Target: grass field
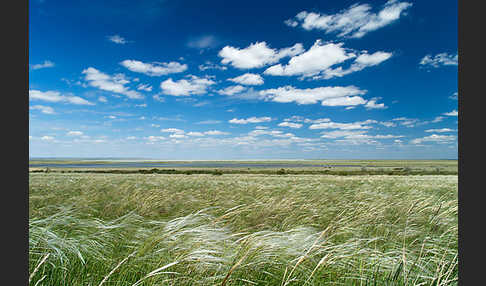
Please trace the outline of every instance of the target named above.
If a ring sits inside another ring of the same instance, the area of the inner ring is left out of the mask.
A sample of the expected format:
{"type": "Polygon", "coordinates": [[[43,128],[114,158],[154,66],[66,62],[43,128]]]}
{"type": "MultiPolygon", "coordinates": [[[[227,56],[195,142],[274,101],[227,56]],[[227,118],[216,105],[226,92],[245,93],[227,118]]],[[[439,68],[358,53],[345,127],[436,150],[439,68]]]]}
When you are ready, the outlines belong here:
{"type": "Polygon", "coordinates": [[[124,174],[39,172],[29,174],[29,263],[30,285],[292,285],[457,285],[458,269],[457,175],[355,175],[351,176],[319,175],[224,174],[219,176],[208,174],[124,174]]]}

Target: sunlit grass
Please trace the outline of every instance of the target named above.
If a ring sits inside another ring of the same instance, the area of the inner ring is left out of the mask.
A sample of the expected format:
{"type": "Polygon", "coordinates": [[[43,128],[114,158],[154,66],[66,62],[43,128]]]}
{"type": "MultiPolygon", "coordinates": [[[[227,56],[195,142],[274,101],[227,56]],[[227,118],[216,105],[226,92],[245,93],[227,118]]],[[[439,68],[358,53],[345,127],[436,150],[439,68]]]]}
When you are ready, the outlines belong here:
{"type": "Polygon", "coordinates": [[[457,176],[349,176],[281,175],[213,175],[103,174],[31,173],[29,179],[29,248],[31,285],[305,285],[457,285],[457,176]]]}

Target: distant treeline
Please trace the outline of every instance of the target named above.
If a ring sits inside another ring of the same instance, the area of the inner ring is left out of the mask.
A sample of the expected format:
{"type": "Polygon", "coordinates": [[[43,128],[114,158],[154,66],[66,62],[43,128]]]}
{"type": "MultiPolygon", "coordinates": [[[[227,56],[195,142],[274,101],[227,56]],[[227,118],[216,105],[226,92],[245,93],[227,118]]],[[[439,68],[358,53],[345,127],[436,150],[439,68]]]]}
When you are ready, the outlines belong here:
{"type": "Polygon", "coordinates": [[[277,169],[195,169],[188,170],[176,169],[157,169],[159,168],[133,170],[133,169],[126,170],[120,169],[85,170],[54,170],[49,168],[30,170],[31,173],[48,173],[52,172],[59,173],[91,173],[114,174],[182,174],[186,175],[199,174],[221,175],[226,174],[253,174],[286,175],[297,175],[301,174],[318,175],[340,175],[344,176],[351,175],[457,175],[458,171],[453,171],[437,168],[432,170],[404,168],[398,167],[391,169],[383,169],[385,168],[371,169],[364,168],[353,170],[334,170],[330,169],[320,170],[315,170],[277,169]]]}

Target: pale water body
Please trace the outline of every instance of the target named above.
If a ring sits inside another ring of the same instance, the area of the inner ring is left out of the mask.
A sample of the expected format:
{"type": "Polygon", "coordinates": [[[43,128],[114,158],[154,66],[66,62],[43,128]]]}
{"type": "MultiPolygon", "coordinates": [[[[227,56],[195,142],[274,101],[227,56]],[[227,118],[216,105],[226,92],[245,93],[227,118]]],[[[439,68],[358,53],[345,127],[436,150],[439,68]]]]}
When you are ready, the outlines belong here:
{"type": "MultiPolygon", "coordinates": [[[[222,162],[215,163],[207,162],[198,162],[178,163],[174,162],[162,163],[136,162],[115,162],[111,163],[91,164],[93,163],[71,164],[41,163],[37,164],[29,164],[29,167],[60,168],[168,168],[185,167],[218,168],[293,168],[316,167],[359,167],[362,165],[340,165],[318,164],[288,163],[254,163],[222,162]]],[[[366,167],[374,167],[369,165],[366,167]]]]}

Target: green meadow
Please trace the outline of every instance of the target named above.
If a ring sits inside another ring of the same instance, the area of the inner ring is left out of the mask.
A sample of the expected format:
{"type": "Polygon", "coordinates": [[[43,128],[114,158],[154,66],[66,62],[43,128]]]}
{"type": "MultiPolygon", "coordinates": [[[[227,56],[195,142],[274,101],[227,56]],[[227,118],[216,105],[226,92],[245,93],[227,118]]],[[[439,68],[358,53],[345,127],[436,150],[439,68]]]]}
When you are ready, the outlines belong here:
{"type": "Polygon", "coordinates": [[[73,170],[53,168],[50,172],[30,170],[29,176],[29,285],[128,285],[430,285],[458,285],[458,190],[457,161],[438,162],[391,166],[395,168],[424,168],[450,170],[456,173],[424,174],[346,174],[277,173],[267,172],[241,173],[224,170],[220,173],[165,173],[68,172],[73,170]]]}

